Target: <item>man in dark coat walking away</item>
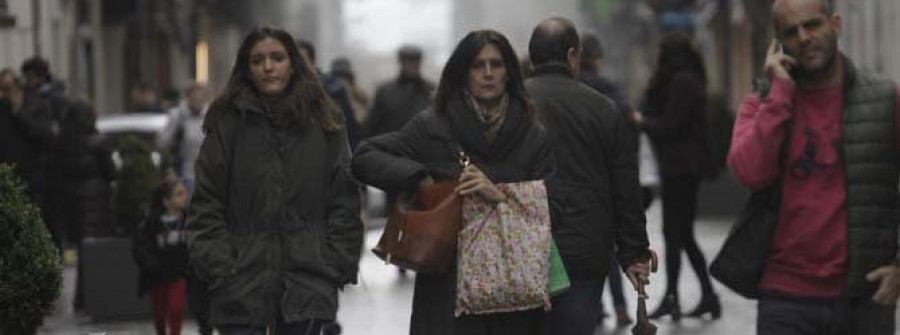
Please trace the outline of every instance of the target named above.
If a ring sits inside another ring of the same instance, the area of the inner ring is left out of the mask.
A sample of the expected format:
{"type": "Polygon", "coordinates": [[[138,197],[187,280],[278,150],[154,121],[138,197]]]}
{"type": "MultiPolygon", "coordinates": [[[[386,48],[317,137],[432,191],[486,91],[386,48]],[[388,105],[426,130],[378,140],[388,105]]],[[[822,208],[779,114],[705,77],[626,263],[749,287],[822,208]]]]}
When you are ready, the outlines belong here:
{"type": "Polygon", "coordinates": [[[603,284],[614,249],[632,284],[637,286],[638,281],[645,281],[649,273],[648,260],[650,255],[640,192],[634,148],[636,144],[624,118],[611,100],[577,80],[581,49],[578,35],[571,21],[561,18],[553,18],[541,22],[534,30],[529,45],[530,58],[534,66],[534,76],[526,85],[555,141],[555,154],[558,161],[557,173],[546,183],[551,203],[552,231],[572,283],[570,290],[553,298],[553,334],[593,335],[603,284]]]}
{"type": "Polygon", "coordinates": [[[398,52],[398,59],[400,66],[400,74],[396,79],[379,86],[374,97],[374,104],[367,117],[364,124],[364,133],[367,138],[385,133],[399,130],[415,115],[425,110],[430,104],[434,84],[424,79],[421,75],[422,50],[413,46],[402,46],[398,52]]]}

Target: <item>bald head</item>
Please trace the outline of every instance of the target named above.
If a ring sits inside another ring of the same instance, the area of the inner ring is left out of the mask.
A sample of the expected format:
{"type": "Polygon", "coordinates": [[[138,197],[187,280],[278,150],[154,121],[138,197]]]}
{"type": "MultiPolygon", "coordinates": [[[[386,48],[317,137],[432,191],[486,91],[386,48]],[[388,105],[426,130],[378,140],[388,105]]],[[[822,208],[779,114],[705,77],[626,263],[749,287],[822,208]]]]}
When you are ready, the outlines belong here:
{"type": "Polygon", "coordinates": [[[579,37],[574,25],[570,20],[562,18],[551,18],[542,21],[534,28],[529,45],[529,52],[530,58],[534,66],[550,63],[567,63],[571,52],[574,50],[575,52],[579,51],[580,47],[579,37]]]}

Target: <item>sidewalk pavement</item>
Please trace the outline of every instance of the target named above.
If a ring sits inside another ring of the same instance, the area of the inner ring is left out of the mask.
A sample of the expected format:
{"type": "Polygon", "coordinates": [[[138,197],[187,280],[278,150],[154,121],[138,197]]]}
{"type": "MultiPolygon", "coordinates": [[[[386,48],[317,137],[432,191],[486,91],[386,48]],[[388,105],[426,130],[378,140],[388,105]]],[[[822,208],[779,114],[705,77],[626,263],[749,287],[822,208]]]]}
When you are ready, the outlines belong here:
{"type": "MultiPolygon", "coordinates": [[[[414,274],[400,276],[395,267],[385,265],[369,251],[380,235],[380,230],[374,229],[367,233],[365,250],[360,266],[360,280],[358,285],[348,287],[341,293],[338,317],[346,335],[369,334],[408,334],[408,329],[414,279],[414,274]]],[[[659,328],[658,335],[714,334],[749,335],[755,334],[756,303],[743,298],[714,282],[723,306],[723,315],[719,321],[684,319],[676,324],[667,319],[653,321],[659,328]]],[[[106,334],[110,335],[127,334],[155,334],[150,319],[138,320],[92,322],[90,317],[73,313],[70,301],[73,296],[74,268],[68,267],[66,271],[64,292],[57,306],[57,312],[46,320],[39,334],[106,334]]],[[[698,241],[708,261],[713,257],[720,246],[730,226],[731,219],[726,217],[712,218],[698,219],[696,230],[698,241]]],[[[679,286],[682,310],[691,310],[700,298],[699,282],[685,257],[679,286]]],[[[658,201],[647,211],[648,229],[652,247],[658,252],[661,260],[665,258],[662,237],[660,205],[658,201]]],[[[649,310],[655,309],[665,289],[664,267],[661,263],[660,272],[652,277],[648,292],[650,299],[647,304],[649,310]]],[[[616,329],[614,317],[609,317],[595,334],[631,334],[630,327],[616,329]]],[[[636,305],[636,294],[627,286],[626,295],[632,319],[636,305]]],[[[196,334],[196,327],[191,320],[186,319],[183,334],[190,335],[196,334]]],[[[613,305],[608,294],[604,296],[605,306],[613,305]]],[[[612,313],[611,309],[607,306],[607,312],[612,313]]]]}

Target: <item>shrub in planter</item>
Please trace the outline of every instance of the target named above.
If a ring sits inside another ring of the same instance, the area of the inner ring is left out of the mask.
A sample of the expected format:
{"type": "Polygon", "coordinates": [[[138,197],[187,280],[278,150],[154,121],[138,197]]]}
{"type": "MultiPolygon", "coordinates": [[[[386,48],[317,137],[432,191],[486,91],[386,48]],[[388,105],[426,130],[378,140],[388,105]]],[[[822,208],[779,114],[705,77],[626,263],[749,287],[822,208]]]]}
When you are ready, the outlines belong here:
{"type": "Polygon", "coordinates": [[[34,334],[43,322],[43,318],[52,311],[54,301],[59,297],[62,280],[62,268],[58,252],[42,219],[37,208],[33,205],[24,193],[24,189],[10,165],[0,164],[0,247],[0,304],[0,334],[34,334]]]}
{"type": "Polygon", "coordinates": [[[152,158],[153,149],[150,143],[136,136],[130,135],[121,139],[116,146],[121,158],[122,164],[117,174],[116,187],[113,199],[113,206],[115,210],[115,236],[129,236],[143,217],[149,204],[153,189],[160,175],[159,169],[154,165],[152,158]]]}

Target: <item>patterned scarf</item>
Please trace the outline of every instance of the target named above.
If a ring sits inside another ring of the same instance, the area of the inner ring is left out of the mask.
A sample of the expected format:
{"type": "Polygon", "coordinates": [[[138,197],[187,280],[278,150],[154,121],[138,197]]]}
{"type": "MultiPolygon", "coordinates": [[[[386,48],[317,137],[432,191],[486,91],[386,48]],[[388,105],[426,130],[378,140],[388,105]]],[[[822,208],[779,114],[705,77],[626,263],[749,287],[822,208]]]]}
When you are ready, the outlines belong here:
{"type": "Polygon", "coordinates": [[[485,106],[481,103],[472,95],[468,92],[465,93],[466,99],[469,106],[474,110],[476,118],[479,122],[487,140],[491,143],[493,142],[502,125],[509,107],[508,94],[504,93],[500,98],[499,103],[492,107],[485,106]]]}

